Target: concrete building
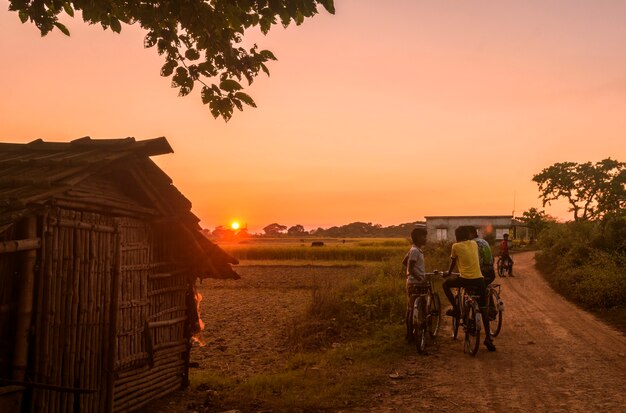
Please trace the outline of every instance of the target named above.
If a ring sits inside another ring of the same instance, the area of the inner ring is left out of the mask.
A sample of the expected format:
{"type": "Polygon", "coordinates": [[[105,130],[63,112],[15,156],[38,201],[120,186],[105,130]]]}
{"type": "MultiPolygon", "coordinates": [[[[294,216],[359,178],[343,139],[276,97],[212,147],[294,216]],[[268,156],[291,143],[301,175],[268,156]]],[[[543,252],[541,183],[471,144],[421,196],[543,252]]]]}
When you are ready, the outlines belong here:
{"type": "Polygon", "coordinates": [[[468,225],[476,226],[480,237],[489,237],[495,235],[496,240],[502,239],[504,234],[507,233],[513,238],[515,225],[512,215],[487,215],[483,216],[427,216],[425,217],[428,234],[428,241],[434,242],[441,241],[455,241],[455,231],[459,226],[468,225]]]}

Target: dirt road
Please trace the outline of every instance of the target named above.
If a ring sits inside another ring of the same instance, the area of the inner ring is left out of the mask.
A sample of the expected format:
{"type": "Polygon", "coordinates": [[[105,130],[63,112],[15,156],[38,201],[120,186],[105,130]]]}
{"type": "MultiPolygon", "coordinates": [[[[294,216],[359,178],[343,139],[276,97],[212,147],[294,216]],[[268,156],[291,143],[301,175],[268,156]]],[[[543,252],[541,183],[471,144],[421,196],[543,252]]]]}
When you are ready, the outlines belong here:
{"type": "Polygon", "coordinates": [[[353,412],[396,412],[419,411],[446,412],[626,412],[626,337],[555,294],[534,268],[533,253],[515,254],[515,277],[496,280],[502,284],[502,297],[505,303],[505,317],[502,331],[496,340],[497,352],[491,354],[483,346],[475,358],[463,353],[462,342],[451,340],[449,319],[445,320],[444,330],[427,356],[414,356],[395,368],[401,379],[389,380],[389,385],[374,395],[368,408],[343,410],[353,412]]]}

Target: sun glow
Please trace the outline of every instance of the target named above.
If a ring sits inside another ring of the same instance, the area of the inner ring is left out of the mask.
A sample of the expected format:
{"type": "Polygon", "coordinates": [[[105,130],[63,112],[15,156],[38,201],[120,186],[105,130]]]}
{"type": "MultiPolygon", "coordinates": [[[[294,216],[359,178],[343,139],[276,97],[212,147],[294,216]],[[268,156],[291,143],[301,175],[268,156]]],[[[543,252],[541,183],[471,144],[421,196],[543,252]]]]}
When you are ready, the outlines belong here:
{"type": "Polygon", "coordinates": [[[237,230],[241,227],[240,226],[239,222],[235,221],[231,223],[231,227],[233,230],[237,230]]]}

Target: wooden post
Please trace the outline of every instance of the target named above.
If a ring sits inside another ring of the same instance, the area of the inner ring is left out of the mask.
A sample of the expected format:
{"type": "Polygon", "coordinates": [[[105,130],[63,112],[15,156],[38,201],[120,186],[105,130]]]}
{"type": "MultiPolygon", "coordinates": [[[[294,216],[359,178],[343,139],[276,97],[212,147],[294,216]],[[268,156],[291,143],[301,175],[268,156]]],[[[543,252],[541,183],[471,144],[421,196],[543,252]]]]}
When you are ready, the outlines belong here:
{"type": "Polygon", "coordinates": [[[114,402],[113,398],[115,379],[114,371],[115,367],[117,331],[118,293],[119,285],[119,279],[121,275],[121,246],[120,225],[116,220],[115,226],[116,230],[114,235],[115,249],[115,253],[113,263],[113,270],[111,273],[111,292],[109,324],[108,350],[107,355],[108,359],[107,372],[107,376],[106,411],[111,413],[114,409],[114,402]]]}
{"type": "MultiPolygon", "coordinates": [[[[34,284],[34,269],[36,258],[36,250],[26,250],[21,252],[19,257],[20,265],[20,285],[18,303],[17,321],[15,345],[12,376],[13,380],[24,380],[28,361],[29,333],[31,326],[33,304],[34,284]]],[[[25,239],[32,239],[36,238],[36,228],[37,222],[35,216],[31,216],[24,219],[20,226],[20,230],[18,236],[25,239]]]]}

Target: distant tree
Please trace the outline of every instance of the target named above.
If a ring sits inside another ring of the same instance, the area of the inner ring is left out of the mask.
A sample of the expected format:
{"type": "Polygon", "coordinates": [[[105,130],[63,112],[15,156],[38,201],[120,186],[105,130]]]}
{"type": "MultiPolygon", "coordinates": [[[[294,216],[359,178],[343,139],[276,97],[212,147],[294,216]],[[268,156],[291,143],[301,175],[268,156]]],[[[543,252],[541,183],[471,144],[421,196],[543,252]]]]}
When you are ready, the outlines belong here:
{"type": "Polygon", "coordinates": [[[557,163],[545,169],[540,173],[533,176],[533,181],[538,184],[544,206],[554,200],[565,198],[571,206],[569,210],[574,213],[574,221],[582,221],[600,218],[606,214],[618,213],[626,208],[626,164],[608,158],[593,164],[589,162],[580,164],[572,162],[557,163]]]}
{"type": "Polygon", "coordinates": [[[303,226],[298,224],[291,227],[287,230],[287,234],[293,236],[298,236],[306,234],[306,232],[303,226]]]}
{"type": "Polygon", "coordinates": [[[556,222],[555,218],[545,213],[544,209],[540,211],[533,207],[527,211],[523,212],[522,216],[517,218],[518,220],[536,231],[537,235],[542,230],[550,223],[556,222]]]}
{"type": "Polygon", "coordinates": [[[271,236],[280,235],[284,233],[287,228],[287,226],[281,225],[277,223],[273,223],[263,228],[265,235],[271,236]]]}
{"type": "Polygon", "coordinates": [[[212,233],[212,237],[223,240],[231,240],[235,238],[235,232],[231,227],[217,226],[212,233]]]}
{"type": "Polygon", "coordinates": [[[243,104],[256,107],[254,100],[242,91],[243,87],[240,83],[244,77],[250,85],[261,70],[269,75],[265,62],[277,59],[269,50],[259,50],[256,44],[247,50],[242,44],[245,31],[258,26],[265,35],[272,26],[279,23],[286,27],[293,21],[297,25],[318,13],[318,4],[334,15],[334,0],[190,0],[180,1],[158,0],[149,1],[127,0],[9,0],[9,10],[17,12],[22,23],[31,22],[38,28],[43,36],[56,28],[69,37],[69,30],[57,19],[62,12],[72,17],[75,11],[81,11],[83,20],[90,24],[100,24],[103,28],[118,33],[122,30],[122,24],[138,24],[147,31],[144,41],[144,47],[149,48],[156,46],[159,55],[164,55],[165,63],[161,69],[161,76],[172,78],[172,87],[178,88],[180,97],[189,94],[198,82],[202,87],[201,96],[203,104],[209,104],[210,112],[216,119],[219,115],[228,122],[235,107],[243,111],[243,104]]]}
{"type": "Polygon", "coordinates": [[[325,229],[321,227],[316,228],[318,229],[314,229],[310,231],[311,236],[312,235],[319,236],[324,236],[325,234],[325,229]]]}

